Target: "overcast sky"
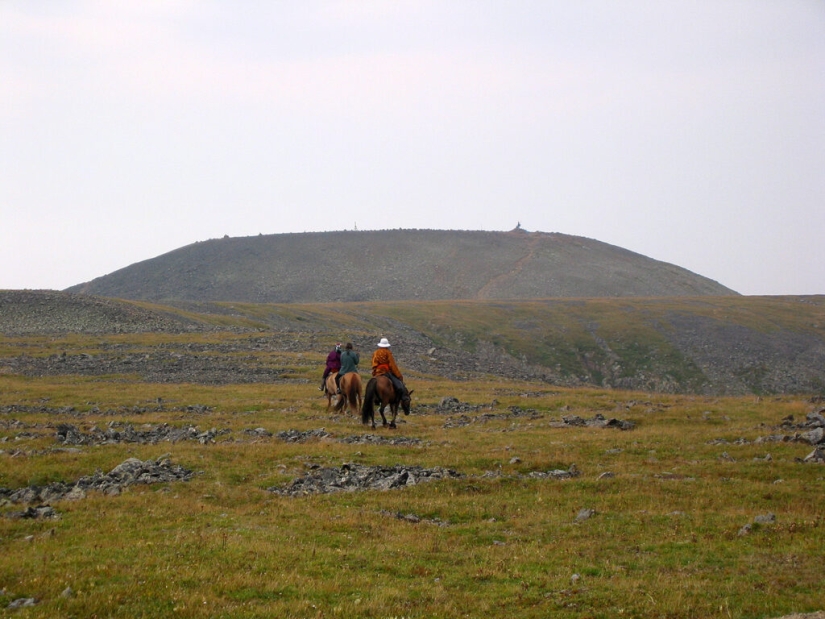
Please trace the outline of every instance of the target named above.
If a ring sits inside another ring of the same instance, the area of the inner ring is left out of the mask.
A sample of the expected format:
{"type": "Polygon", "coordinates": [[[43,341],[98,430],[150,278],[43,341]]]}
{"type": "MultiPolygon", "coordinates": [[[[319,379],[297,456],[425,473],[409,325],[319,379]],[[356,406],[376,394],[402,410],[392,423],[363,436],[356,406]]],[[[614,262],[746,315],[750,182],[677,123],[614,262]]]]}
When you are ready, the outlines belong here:
{"type": "Polygon", "coordinates": [[[821,0],[540,0],[249,1],[147,0],[53,1],[3,0],[0,4],[0,288],[66,288],[195,242],[219,237],[313,231],[402,228],[508,230],[515,228],[587,236],[692,270],[744,294],[825,294],[825,3],[821,0]]]}

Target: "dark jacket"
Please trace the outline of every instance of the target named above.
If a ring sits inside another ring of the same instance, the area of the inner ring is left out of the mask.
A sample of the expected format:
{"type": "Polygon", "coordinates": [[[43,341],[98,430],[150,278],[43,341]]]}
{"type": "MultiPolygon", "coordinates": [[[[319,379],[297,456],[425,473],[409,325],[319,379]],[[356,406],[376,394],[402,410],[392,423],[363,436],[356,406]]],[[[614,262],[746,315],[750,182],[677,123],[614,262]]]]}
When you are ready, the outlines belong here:
{"type": "Polygon", "coordinates": [[[339,375],[343,375],[350,372],[356,372],[358,364],[360,361],[359,353],[348,349],[342,352],[341,357],[341,366],[339,371],[339,375]]]}

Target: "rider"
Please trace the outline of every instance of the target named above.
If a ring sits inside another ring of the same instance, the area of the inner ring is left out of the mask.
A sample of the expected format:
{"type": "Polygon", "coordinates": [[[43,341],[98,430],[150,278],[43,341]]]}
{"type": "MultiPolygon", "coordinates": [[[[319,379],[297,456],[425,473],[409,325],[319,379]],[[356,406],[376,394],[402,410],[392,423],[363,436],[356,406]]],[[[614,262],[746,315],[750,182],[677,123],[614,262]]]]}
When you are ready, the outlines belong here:
{"type": "Polygon", "coordinates": [[[337,393],[340,394],[341,377],[348,373],[357,371],[357,367],[360,361],[360,355],[354,350],[351,342],[347,342],[345,349],[341,354],[340,359],[340,368],[336,377],[337,393]]]}
{"type": "Polygon", "coordinates": [[[321,391],[325,391],[326,387],[326,380],[330,373],[338,372],[341,366],[341,344],[337,343],[332,351],[327,355],[326,364],[320,389],[321,391]]]}
{"type": "Polygon", "coordinates": [[[377,349],[374,353],[372,359],[372,375],[376,376],[384,374],[389,378],[398,394],[403,397],[408,392],[403,382],[403,377],[400,370],[397,365],[390,349],[391,345],[386,338],[382,338],[377,345],[377,349]]]}

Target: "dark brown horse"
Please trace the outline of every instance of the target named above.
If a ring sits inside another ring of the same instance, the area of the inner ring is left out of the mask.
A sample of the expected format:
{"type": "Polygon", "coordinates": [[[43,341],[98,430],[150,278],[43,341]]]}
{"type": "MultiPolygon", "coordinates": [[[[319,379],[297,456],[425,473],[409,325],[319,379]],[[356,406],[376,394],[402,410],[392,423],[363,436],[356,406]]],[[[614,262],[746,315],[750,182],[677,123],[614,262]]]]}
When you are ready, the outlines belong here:
{"type": "Polygon", "coordinates": [[[361,393],[362,387],[362,383],[360,375],[356,372],[348,372],[341,377],[340,386],[341,394],[335,406],[336,413],[344,410],[345,405],[348,403],[348,412],[355,413],[362,407],[362,397],[361,393]]]}
{"type": "Polygon", "coordinates": [[[403,395],[396,393],[391,381],[386,375],[380,375],[371,379],[367,382],[361,414],[363,424],[371,423],[373,430],[376,426],[375,423],[374,406],[378,406],[384,427],[396,428],[396,421],[399,403],[405,415],[409,416],[412,390],[403,395]],[[388,404],[393,415],[389,425],[383,411],[388,404]]]}

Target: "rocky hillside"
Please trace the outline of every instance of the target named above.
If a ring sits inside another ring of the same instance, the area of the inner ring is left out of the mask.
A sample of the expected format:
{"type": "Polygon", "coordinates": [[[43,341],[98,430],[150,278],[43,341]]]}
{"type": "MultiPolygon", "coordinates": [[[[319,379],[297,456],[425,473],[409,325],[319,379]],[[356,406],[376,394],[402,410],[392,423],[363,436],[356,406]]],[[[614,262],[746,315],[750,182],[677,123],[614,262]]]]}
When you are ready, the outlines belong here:
{"type": "Polygon", "coordinates": [[[188,318],[178,311],[166,311],[162,308],[151,308],[111,299],[46,290],[35,291],[27,290],[0,290],[0,334],[9,336],[44,335],[75,333],[96,334],[113,333],[178,332],[201,329],[206,326],[196,319],[188,318]]]}
{"type": "Polygon", "coordinates": [[[713,281],[682,268],[591,239],[552,233],[408,230],[287,234],[211,240],[190,245],[67,289],[72,292],[127,299],[155,301],[227,301],[261,303],[298,303],[391,300],[501,299],[731,295],[737,293],[713,281]]]}
{"type": "Polygon", "coordinates": [[[36,357],[14,351],[16,344],[0,348],[0,372],[36,376],[52,374],[109,375],[127,370],[150,382],[241,383],[278,381],[284,369],[272,364],[271,356],[280,351],[300,353],[314,369],[334,341],[351,340],[360,351],[371,351],[380,336],[390,337],[397,358],[406,371],[461,380],[493,375],[569,387],[592,386],[659,392],[715,394],[722,395],[797,393],[825,395],[825,297],[717,297],[516,301],[448,301],[330,304],[274,304],[186,303],[187,310],[56,292],[0,291],[0,345],[5,337],[58,336],[52,357],[36,357]],[[195,343],[189,336],[178,343],[167,339],[154,349],[149,336],[132,343],[95,340],[95,353],[60,354],[59,335],[82,334],[221,331],[231,329],[232,343],[195,343]]]}

